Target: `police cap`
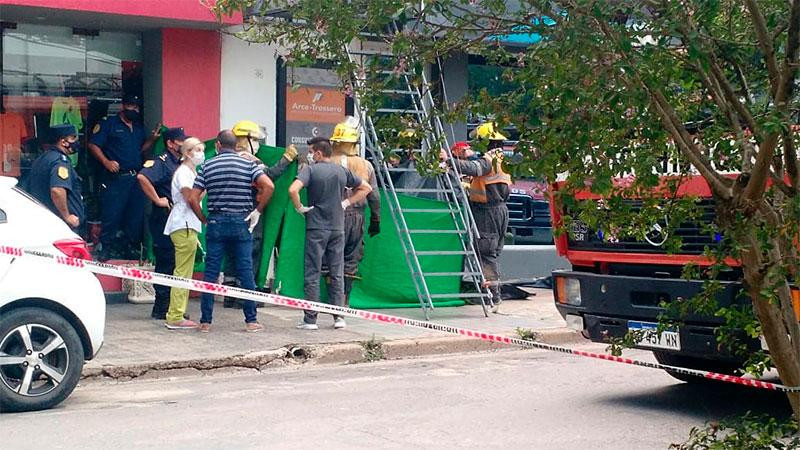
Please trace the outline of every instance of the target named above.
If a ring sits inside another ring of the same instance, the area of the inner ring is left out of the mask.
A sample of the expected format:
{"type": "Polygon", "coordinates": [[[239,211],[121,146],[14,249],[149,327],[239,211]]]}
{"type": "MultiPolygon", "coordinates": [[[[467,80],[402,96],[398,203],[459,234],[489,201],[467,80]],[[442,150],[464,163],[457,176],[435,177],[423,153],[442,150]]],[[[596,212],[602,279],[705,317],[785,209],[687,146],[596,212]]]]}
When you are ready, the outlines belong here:
{"type": "Polygon", "coordinates": [[[163,132],[163,136],[166,141],[170,140],[175,141],[184,141],[187,137],[182,127],[177,127],[173,128],[169,128],[163,132]]]}
{"type": "Polygon", "coordinates": [[[135,94],[130,93],[126,93],[125,95],[124,93],[122,100],[122,104],[131,104],[138,105],[142,102],[139,96],[135,94]]]}
{"type": "Polygon", "coordinates": [[[50,127],[50,132],[52,139],[56,141],[65,137],[72,136],[77,136],[77,131],[74,125],[68,124],[61,124],[50,127]]]}

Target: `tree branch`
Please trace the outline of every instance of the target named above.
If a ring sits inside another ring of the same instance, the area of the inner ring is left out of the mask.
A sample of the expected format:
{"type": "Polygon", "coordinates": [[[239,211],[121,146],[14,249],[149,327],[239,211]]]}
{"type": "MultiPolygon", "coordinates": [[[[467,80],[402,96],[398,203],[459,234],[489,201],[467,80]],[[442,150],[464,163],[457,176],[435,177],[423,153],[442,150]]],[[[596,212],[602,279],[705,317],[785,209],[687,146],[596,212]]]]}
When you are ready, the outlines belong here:
{"type": "MultiPolygon", "coordinates": [[[[778,71],[776,59],[772,42],[767,35],[765,20],[754,0],[745,0],[752,17],[764,56],[770,76],[772,97],[778,117],[785,118],[789,105],[788,99],[792,91],[797,70],[798,48],[800,48],[800,0],[793,0],[790,13],[790,23],[785,56],[782,69],[778,71]]],[[[762,196],[766,188],[766,181],[769,176],[769,168],[776,149],[779,133],[769,133],[760,143],[758,156],[750,179],[747,184],[744,193],[748,199],[755,200],[762,196]]]]}
{"type": "Polygon", "coordinates": [[[792,126],[788,130],[783,130],[783,149],[784,165],[792,188],[796,194],[800,194],[800,160],[798,157],[797,149],[794,142],[793,133],[797,132],[800,133],[800,130],[795,131],[792,126]]]}
{"type": "Polygon", "coordinates": [[[764,58],[767,68],[770,80],[772,96],[775,96],[780,79],[780,74],[774,50],[772,36],[768,33],[766,21],[757,3],[757,0],[743,0],[750,13],[758,41],[759,46],[764,54],[764,58]]]}

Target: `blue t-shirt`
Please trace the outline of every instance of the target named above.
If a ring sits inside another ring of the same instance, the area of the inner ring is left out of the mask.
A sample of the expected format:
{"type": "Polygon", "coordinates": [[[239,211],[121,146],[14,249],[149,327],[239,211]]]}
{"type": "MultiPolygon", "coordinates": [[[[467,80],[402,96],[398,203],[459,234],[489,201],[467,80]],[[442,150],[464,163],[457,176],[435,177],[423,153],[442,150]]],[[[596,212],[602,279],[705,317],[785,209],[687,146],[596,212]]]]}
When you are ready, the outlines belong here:
{"type": "Polygon", "coordinates": [[[141,150],[146,138],[146,133],[142,125],[134,122],[130,128],[119,116],[115,115],[107,118],[98,123],[92,131],[90,142],[100,148],[108,159],[119,163],[121,171],[138,171],[142,166],[142,159],[141,150]]]}

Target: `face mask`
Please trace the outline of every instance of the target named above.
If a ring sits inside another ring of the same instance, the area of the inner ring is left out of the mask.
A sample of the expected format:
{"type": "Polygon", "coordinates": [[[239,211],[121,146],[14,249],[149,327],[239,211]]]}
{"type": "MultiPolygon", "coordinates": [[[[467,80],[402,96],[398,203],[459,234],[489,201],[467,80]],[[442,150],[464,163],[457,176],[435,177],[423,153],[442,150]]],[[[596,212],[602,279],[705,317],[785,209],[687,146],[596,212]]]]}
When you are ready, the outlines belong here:
{"type": "Polygon", "coordinates": [[[312,152],[308,152],[307,155],[307,160],[309,165],[311,165],[315,164],[316,161],[313,158],[313,154],[312,152]]]}
{"type": "Polygon", "coordinates": [[[70,154],[76,154],[78,153],[80,149],[80,145],[77,141],[73,142],[71,142],[67,140],[65,140],[63,146],[70,154]]]}
{"type": "Polygon", "coordinates": [[[123,110],[123,115],[125,119],[131,122],[136,122],[138,121],[140,117],[140,113],[138,111],[134,110],[123,110]]]}
{"type": "Polygon", "coordinates": [[[198,166],[202,164],[205,160],[205,156],[203,152],[193,152],[191,156],[191,162],[196,166],[198,166]]]}

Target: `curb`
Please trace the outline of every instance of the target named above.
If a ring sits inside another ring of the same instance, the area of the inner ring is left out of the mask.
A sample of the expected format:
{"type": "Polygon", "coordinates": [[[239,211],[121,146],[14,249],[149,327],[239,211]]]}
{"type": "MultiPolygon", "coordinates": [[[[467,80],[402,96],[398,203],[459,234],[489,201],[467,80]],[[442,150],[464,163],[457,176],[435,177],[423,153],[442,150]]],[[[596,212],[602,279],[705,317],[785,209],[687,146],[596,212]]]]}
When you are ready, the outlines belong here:
{"type": "MultiPolygon", "coordinates": [[[[304,345],[289,345],[277,349],[216,358],[208,358],[119,365],[107,365],[100,367],[84,367],[81,380],[102,379],[111,379],[125,381],[155,375],[159,373],[192,374],[226,368],[236,368],[260,370],[283,366],[290,363],[319,365],[328,364],[350,364],[393,359],[400,359],[425,356],[512,349],[516,346],[486,341],[460,336],[386,340],[378,339],[359,342],[304,345]]],[[[536,332],[537,342],[557,345],[582,342],[584,339],[579,332],[566,328],[543,329],[536,332]]]]}

